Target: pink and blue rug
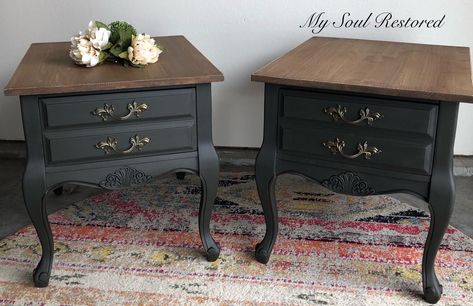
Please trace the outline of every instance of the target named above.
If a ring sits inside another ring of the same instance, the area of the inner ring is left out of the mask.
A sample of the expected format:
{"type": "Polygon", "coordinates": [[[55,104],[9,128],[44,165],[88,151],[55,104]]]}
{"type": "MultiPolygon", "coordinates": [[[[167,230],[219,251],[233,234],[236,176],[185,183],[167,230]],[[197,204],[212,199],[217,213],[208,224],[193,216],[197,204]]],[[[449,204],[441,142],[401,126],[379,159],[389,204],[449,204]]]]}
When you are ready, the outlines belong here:
{"type": "MultiPolygon", "coordinates": [[[[34,230],[30,225],[0,242],[0,304],[15,305],[62,305],[85,304],[115,305],[124,304],[174,305],[178,304],[239,305],[426,305],[421,296],[421,257],[429,223],[428,214],[387,196],[355,197],[334,194],[316,184],[297,176],[285,175],[278,179],[277,195],[280,218],[280,233],[269,264],[264,265],[254,261],[254,246],[264,235],[265,227],[253,174],[245,173],[222,173],[211,226],[214,237],[222,246],[220,259],[210,264],[203,256],[197,226],[200,193],[199,180],[194,176],[188,176],[181,182],[170,176],[143,187],[119,191],[98,193],[50,216],[55,240],[56,255],[50,285],[46,288],[33,288],[31,274],[39,258],[40,247],[34,230]]],[[[437,270],[445,291],[439,305],[473,305],[473,240],[450,226],[437,259],[437,270]]]]}

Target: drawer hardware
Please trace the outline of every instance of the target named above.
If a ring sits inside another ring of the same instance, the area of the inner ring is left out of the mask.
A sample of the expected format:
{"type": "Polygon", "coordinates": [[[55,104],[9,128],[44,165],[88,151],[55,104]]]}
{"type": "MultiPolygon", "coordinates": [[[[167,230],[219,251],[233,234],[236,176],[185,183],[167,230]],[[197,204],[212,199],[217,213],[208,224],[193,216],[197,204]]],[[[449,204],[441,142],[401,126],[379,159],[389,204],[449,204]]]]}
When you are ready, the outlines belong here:
{"type": "Polygon", "coordinates": [[[116,138],[108,137],[106,141],[99,142],[94,146],[98,149],[103,150],[107,154],[113,153],[126,154],[130,153],[136,150],[141,151],[145,145],[151,142],[150,138],[146,137],[141,137],[138,135],[134,135],[136,136],[131,137],[129,141],[131,146],[127,149],[120,152],[117,148],[118,142],[116,138]]]}
{"type": "Polygon", "coordinates": [[[366,120],[368,125],[372,125],[374,121],[382,118],[384,116],[377,112],[373,113],[372,114],[369,108],[362,109],[361,108],[359,112],[360,118],[356,120],[352,121],[345,119],[345,115],[347,111],[346,107],[342,107],[341,105],[337,105],[337,107],[333,107],[335,106],[325,108],[323,111],[333,118],[334,121],[342,120],[343,122],[351,124],[357,124],[362,122],[366,120]]]}
{"type": "Polygon", "coordinates": [[[134,101],[127,104],[128,113],[126,115],[119,117],[115,116],[114,113],[115,109],[113,105],[104,104],[103,108],[97,108],[92,112],[91,112],[94,116],[98,116],[102,118],[102,121],[107,121],[108,119],[119,120],[126,120],[133,116],[139,117],[141,113],[148,109],[148,105],[144,103],[139,104],[134,101]]]}
{"type": "Polygon", "coordinates": [[[365,159],[371,159],[372,155],[382,153],[382,151],[376,147],[369,147],[366,141],[363,144],[359,143],[357,147],[358,151],[356,154],[350,155],[343,152],[345,145],[344,141],[336,137],[335,141],[327,141],[323,142],[323,145],[332,151],[333,155],[339,153],[343,157],[349,159],[355,159],[364,154],[365,159]]]}

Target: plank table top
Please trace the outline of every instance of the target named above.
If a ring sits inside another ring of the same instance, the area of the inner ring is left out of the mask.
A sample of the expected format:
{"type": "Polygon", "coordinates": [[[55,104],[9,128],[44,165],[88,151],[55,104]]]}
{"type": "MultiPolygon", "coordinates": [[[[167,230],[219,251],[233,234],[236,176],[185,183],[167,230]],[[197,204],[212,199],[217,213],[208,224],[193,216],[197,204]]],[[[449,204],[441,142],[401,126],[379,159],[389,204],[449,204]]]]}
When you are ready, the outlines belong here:
{"type": "Polygon", "coordinates": [[[469,48],[433,45],[366,40],[320,37],[314,37],[252,74],[251,79],[255,81],[284,85],[394,96],[443,101],[466,102],[473,103],[473,87],[469,48]]]}
{"type": "Polygon", "coordinates": [[[151,87],[197,84],[223,81],[223,74],[201,53],[183,36],[169,36],[165,37],[155,37],[156,42],[164,49],[157,63],[148,65],[143,68],[125,67],[119,64],[107,63],[91,68],[82,67],[73,63],[69,56],[70,42],[45,43],[33,43],[30,47],[4,90],[4,95],[29,95],[52,94],[92,91],[101,91],[125,89],[137,89],[151,87]]]}

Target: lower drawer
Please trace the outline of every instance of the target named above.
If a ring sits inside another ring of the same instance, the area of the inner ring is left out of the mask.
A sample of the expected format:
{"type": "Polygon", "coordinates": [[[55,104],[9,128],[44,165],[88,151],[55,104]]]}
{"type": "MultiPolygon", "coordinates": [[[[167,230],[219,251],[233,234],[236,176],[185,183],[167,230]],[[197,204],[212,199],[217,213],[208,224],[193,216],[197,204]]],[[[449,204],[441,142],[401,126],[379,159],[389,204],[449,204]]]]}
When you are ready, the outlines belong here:
{"type": "Polygon", "coordinates": [[[287,153],[306,155],[312,158],[316,158],[368,167],[375,167],[404,172],[423,175],[429,175],[431,172],[431,168],[433,156],[433,146],[431,142],[411,139],[406,138],[402,139],[391,137],[385,134],[379,134],[361,135],[355,131],[349,130],[314,128],[313,129],[307,128],[285,127],[280,127],[280,140],[279,149],[287,153]]]}
{"type": "Polygon", "coordinates": [[[55,133],[51,132],[45,133],[45,137],[46,151],[49,163],[59,163],[89,160],[121,158],[129,156],[152,154],[168,154],[193,151],[196,150],[196,133],[195,122],[190,121],[178,124],[174,123],[166,125],[142,126],[133,128],[126,130],[122,129],[98,129],[78,130],[66,132],[59,132],[55,133]]]}

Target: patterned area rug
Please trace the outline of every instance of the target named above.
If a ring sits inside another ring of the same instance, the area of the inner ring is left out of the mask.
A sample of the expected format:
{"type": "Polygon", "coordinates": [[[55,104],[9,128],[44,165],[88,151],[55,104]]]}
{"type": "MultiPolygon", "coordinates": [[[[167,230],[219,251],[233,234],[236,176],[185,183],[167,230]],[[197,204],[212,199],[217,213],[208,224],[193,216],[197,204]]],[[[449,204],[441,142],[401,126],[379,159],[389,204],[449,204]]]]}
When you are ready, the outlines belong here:
{"type": "MultiPolygon", "coordinates": [[[[422,250],[428,227],[428,214],[387,196],[353,197],[334,194],[300,177],[285,174],[278,179],[277,196],[280,215],[280,234],[268,266],[254,261],[254,245],[263,238],[265,228],[253,175],[246,173],[223,173],[212,223],[213,236],[222,246],[221,258],[212,264],[203,258],[197,227],[200,186],[196,176],[188,176],[181,182],[170,176],[143,187],[121,191],[99,193],[50,216],[56,243],[55,262],[49,288],[36,288],[32,286],[31,273],[39,258],[40,247],[34,230],[30,225],[0,242],[0,304],[40,305],[95,304],[109,305],[124,304],[215,304],[234,305],[257,304],[338,305],[425,305],[421,297],[421,278],[420,269],[422,250]]],[[[473,240],[450,226],[437,260],[438,274],[444,287],[443,305],[473,305],[473,240]]]]}

